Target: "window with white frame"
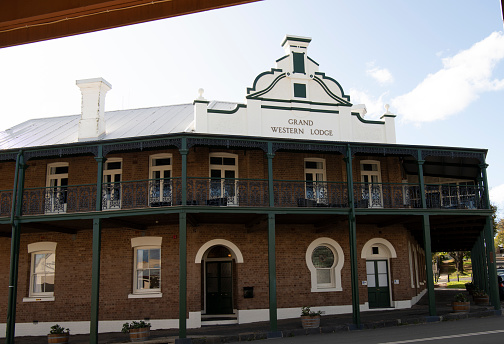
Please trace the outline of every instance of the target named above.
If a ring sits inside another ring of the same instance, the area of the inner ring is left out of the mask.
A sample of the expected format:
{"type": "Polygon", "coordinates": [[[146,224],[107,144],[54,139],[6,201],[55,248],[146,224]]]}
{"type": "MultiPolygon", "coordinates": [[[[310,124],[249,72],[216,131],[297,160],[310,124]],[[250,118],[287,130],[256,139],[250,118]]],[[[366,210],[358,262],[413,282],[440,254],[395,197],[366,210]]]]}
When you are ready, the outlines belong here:
{"type": "Polygon", "coordinates": [[[311,292],[337,291],[341,291],[341,271],[344,261],[343,251],[338,243],[332,239],[328,238],[320,238],[313,241],[309,246],[306,253],[306,262],[311,274],[311,292]]]}
{"type": "Polygon", "coordinates": [[[132,247],[134,251],[133,287],[133,294],[129,297],[142,296],[161,297],[161,249],[162,237],[140,237],[131,239],[132,247]]]}
{"type": "Polygon", "coordinates": [[[58,162],[58,163],[47,164],[46,194],[45,192],[45,213],[62,213],[66,212],[67,206],[67,197],[68,175],[69,164],[65,162],[58,162]]]}
{"type": "Polygon", "coordinates": [[[326,171],[326,164],[325,159],[317,158],[308,158],[304,160],[305,185],[306,199],[315,201],[318,203],[327,203],[327,194],[326,171]]]}
{"type": "Polygon", "coordinates": [[[30,255],[30,282],[29,297],[38,300],[54,300],[54,295],[56,259],[55,253],[57,244],[54,242],[40,242],[36,243],[28,244],[28,252],[30,255]]]}
{"type": "Polygon", "coordinates": [[[237,205],[238,203],[236,192],[237,188],[237,183],[236,178],[238,178],[238,157],[236,154],[226,153],[210,153],[210,201],[218,200],[226,204],[217,204],[220,205],[237,205]]]}
{"type": "Polygon", "coordinates": [[[172,185],[171,181],[172,173],[172,154],[157,154],[150,156],[149,171],[150,179],[149,190],[150,206],[167,206],[172,205],[172,185]]]}
{"type": "Polygon", "coordinates": [[[103,203],[102,205],[103,209],[121,209],[121,190],[122,168],[122,158],[111,158],[107,159],[104,165],[103,178],[103,203]]]}
{"type": "Polygon", "coordinates": [[[383,207],[383,200],[381,179],[381,175],[380,162],[372,160],[364,160],[360,162],[361,178],[362,185],[361,190],[361,198],[366,204],[362,203],[365,207],[376,208],[383,207]]]}

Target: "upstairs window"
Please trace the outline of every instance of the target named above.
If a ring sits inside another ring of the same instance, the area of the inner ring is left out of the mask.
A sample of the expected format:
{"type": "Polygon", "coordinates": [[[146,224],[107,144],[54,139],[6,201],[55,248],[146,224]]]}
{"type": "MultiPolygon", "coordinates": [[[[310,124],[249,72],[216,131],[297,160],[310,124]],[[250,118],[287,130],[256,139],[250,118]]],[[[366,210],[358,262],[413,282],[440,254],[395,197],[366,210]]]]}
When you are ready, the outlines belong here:
{"type": "Polygon", "coordinates": [[[64,213],[67,209],[67,197],[68,175],[68,163],[53,163],[47,165],[47,175],[45,199],[45,213],[64,213]]]}
{"type": "Polygon", "coordinates": [[[326,176],[325,159],[317,158],[309,158],[304,161],[305,166],[304,170],[305,174],[305,186],[306,198],[313,201],[317,203],[327,203],[327,189],[326,176]]]}
{"type": "Polygon", "coordinates": [[[236,194],[237,183],[236,178],[238,178],[238,158],[236,154],[224,153],[210,153],[210,199],[207,201],[209,205],[234,205],[238,204],[236,194]]]}
{"type": "Polygon", "coordinates": [[[103,209],[121,209],[121,189],[122,167],[122,158],[111,158],[107,159],[104,165],[103,180],[103,203],[102,205],[103,209]]]}
{"type": "Polygon", "coordinates": [[[172,154],[157,154],[150,156],[150,182],[149,186],[150,192],[149,191],[150,205],[153,206],[168,206],[172,205],[172,185],[171,181],[172,173],[172,154]]]}
{"type": "Polygon", "coordinates": [[[294,97],[301,98],[306,98],[306,84],[302,84],[294,83],[294,97]]]}

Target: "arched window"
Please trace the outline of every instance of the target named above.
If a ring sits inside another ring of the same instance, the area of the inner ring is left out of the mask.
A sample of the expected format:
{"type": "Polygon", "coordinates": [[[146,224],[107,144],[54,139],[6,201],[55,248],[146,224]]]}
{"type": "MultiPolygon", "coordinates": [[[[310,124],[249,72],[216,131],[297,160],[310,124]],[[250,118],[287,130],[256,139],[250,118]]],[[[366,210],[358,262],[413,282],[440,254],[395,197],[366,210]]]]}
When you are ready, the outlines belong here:
{"type": "Polygon", "coordinates": [[[344,261],[343,251],[338,243],[332,239],[328,238],[319,238],[312,242],[309,246],[306,253],[306,262],[311,274],[311,292],[337,291],[341,291],[341,271],[344,261]]]}

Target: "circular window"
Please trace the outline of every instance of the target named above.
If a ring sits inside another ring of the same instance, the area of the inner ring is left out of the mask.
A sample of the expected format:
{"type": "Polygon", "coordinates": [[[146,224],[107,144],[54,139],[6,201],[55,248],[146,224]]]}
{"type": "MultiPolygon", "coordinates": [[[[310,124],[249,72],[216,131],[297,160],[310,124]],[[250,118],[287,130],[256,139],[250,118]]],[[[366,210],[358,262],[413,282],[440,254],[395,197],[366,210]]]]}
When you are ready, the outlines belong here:
{"type": "Polygon", "coordinates": [[[334,262],[334,254],[332,250],[328,247],[326,246],[319,246],[314,249],[314,250],[312,254],[312,262],[315,268],[330,268],[333,266],[334,262]]]}

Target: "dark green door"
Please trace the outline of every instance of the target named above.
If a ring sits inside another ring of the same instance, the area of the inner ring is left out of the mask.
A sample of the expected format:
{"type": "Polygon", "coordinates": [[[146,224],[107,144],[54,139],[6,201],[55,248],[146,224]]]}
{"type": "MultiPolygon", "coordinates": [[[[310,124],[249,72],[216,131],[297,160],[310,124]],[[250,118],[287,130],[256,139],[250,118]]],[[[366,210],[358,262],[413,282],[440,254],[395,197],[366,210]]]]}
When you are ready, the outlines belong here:
{"type": "Polygon", "coordinates": [[[206,262],[206,314],[233,314],[232,293],[233,280],[232,275],[232,261],[215,261],[215,262],[206,262]]]}
{"type": "Polygon", "coordinates": [[[386,260],[368,260],[366,263],[367,280],[368,294],[369,308],[379,308],[390,307],[389,281],[388,272],[388,265],[386,260]]]}

